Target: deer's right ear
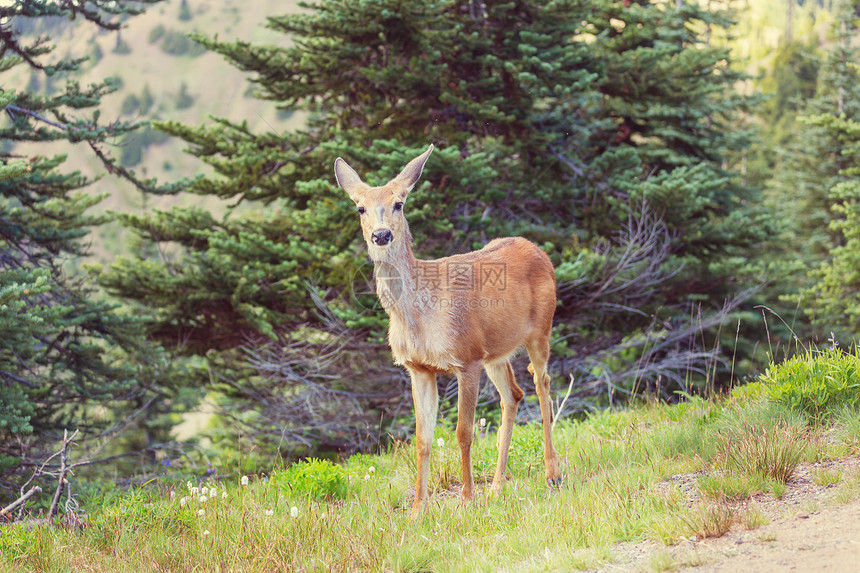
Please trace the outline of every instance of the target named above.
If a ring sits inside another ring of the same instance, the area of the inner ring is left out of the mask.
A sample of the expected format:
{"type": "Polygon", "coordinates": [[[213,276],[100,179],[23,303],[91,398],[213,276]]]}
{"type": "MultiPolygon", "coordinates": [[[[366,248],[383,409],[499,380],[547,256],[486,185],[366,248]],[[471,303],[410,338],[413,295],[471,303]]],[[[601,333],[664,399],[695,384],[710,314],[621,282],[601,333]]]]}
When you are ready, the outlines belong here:
{"type": "Polygon", "coordinates": [[[355,200],[358,193],[367,188],[367,185],[362,181],[358,175],[342,158],[338,157],[335,162],[334,167],[336,179],[340,187],[347,192],[351,199],[355,200]]]}

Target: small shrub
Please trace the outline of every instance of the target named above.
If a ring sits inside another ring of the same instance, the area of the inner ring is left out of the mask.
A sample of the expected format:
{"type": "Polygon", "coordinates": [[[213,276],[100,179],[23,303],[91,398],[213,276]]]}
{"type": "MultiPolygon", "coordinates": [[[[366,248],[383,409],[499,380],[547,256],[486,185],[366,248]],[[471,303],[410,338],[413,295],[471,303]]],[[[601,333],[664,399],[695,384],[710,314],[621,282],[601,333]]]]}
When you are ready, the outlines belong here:
{"type": "Polygon", "coordinates": [[[168,54],[176,56],[184,55],[189,49],[191,42],[184,34],[172,30],[165,33],[161,46],[162,51],[168,54]]]}
{"type": "Polygon", "coordinates": [[[164,36],[166,29],[162,24],[158,24],[158,25],[151,29],[148,38],[150,44],[154,44],[164,36]]]}
{"type": "Polygon", "coordinates": [[[679,569],[680,563],[666,550],[654,552],[649,558],[648,563],[650,569],[656,573],[671,571],[675,571],[679,569]]]}
{"type": "Polygon", "coordinates": [[[167,139],[167,135],[148,126],[140,130],[127,133],[123,139],[120,155],[120,163],[126,167],[133,167],[139,164],[142,160],[144,150],[151,145],[156,145],[162,143],[167,139]]]}
{"type": "Polygon", "coordinates": [[[767,480],[760,476],[752,476],[729,474],[727,475],[704,475],[699,477],[697,481],[698,488],[704,497],[715,500],[731,499],[736,500],[748,499],[753,495],[770,489],[767,480]]]}
{"type": "Polygon", "coordinates": [[[787,486],[785,483],[775,480],[771,480],[771,491],[774,496],[777,500],[781,499],[787,491],[787,486]]]}
{"type": "Polygon", "coordinates": [[[176,56],[187,55],[193,57],[199,56],[206,51],[206,48],[190,39],[186,35],[181,32],[169,30],[165,32],[160,47],[165,53],[176,56]]]}
{"type": "Polygon", "coordinates": [[[89,56],[89,63],[93,66],[103,59],[104,54],[102,49],[98,42],[94,41],[91,44],[91,48],[89,56]]]}
{"type": "Polygon", "coordinates": [[[770,522],[759,509],[755,508],[746,511],[741,518],[741,522],[745,529],[749,530],[753,530],[764,525],[766,525],[770,522]]]}
{"type": "Polygon", "coordinates": [[[793,409],[804,413],[817,422],[829,419],[840,407],[849,406],[854,407],[860,404],[860,359],[855,352],[844,352],[838,348],[833,348],[818,352],[811,352],[793,357],[776,366],[771,366],[760,378],[766,386],[766,394],[769,399],[788,405],[793,409]]]}
{"type": "Polygon", "coordinates": [[[188,93],[187,89],[187,85],[184,81],[180,85],[180,89],[175,99],[175,105],[177,110],[187,109],[193,106],[195,99],[192,95],[188,93]]]}
{"type": "Polygon", "coordinates": [[[837,484],[841,480],[843,472],[838,468],[820,468],[812,471],[812,480],[815,485],[824,487],[837,484]]]}
{"type": "Polygon", "coordinates": [[[132,50],[130,45],[126,42],[118,38],[118,39],[112,51],[114,54],[125,55],[131,53],[132,50]]]}
{"type": "Polygon", "coordinates": [[[344,499],[348,493],[347,472],[345,468],[326,460],[312,458],[305,461],[295,463],[285,470],[276,473],[271,477],[272,484],[281,491],[297,495],[304,495],[316,500],[344,499]]]}
{"type": "Polygon", "coordinates": [[[841,482],[838,486],[830,499],[837,504],[841,504],[853,502],[860,496],[860,474],[854,473],[849,473],[841,482]]]}
{"type": "Polygon", "coordinates": [[[145,84],[139,100],[139,106],[141,114],[147,114],[152,108],[155,102],[153,95],[148,84],[145,84]]]}
{"type": "Polygon", "coordinates": [[[701,538],[720,537],[727,533],[738,519],[737,512],[726,503],[711,502],[701,504],[694,510],[681,516],[682,521],[686,524],[691,534],[695,534],[701,538]]]}
{"type": "Polygon", "coordinates": [[[140,107],[140,101],[138,97],[133,94],[128,94],[121,104],[121,113],[124,115],[130,115],[136,112],[140,107]]]}
{"type": "Polygon", "coordinates": [[[721,446],[718,458],[728,470],[737,472],[745,476],[759,476],[773,479],[784,485],[791,477],[805,452],[806,444],[802,429],[776,421],[771,425],[742,423],[738,431],[720,432],[721,446]]]}
{"type": "Polygon", "coordinates": [[[836,420],[843,442],[853,450],[860,450],[860,412],[857,408],[846,406],[836,413],[836,420]]]}
{"type": "Polygon", "coordinates": [[[179,17],[178,15],[180,21],[190,21],[193,17],[190,8],[186,0],[182,0],[179,10],[179,17]]]}
{"type": "Polygon", "coordinates": [[[686,531],[685,525],[676,514],[664,514],[656,518],[649,524],[648,529],[651,537],[664,545],[675,545],[686,531]]]}

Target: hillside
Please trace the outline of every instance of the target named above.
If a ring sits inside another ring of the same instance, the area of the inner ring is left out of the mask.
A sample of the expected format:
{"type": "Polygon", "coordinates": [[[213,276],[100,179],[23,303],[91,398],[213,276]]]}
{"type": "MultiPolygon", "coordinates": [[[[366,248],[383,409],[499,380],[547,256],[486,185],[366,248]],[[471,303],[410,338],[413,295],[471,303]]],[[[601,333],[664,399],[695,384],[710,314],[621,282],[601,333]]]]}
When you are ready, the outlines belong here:
{"type": "MultiPolygon", "coordinates": [[[[301,124],[300,117],[280,118],[274,103],[253,99],[244,73],[225,63],[219,55],[206,52],[187,41],[191,48],[184,54],[169,53],[183,50],[183,46],[176,47],[178,37],[191,32],[261,43],[285,44],[285,38],[265,28],[266,16],[299,11],[296,0],[281,2],[262,0],[255,2],[251,11],[239,0],[189,0],[190,20],[180,20],[180,0],[168,0],[129,20],[119,35],[101,32],[87,23],[67,21],[54,22],[48,33],[54,43],[68,50],[58,52],[57,57],[90,55],[90,60],[76,79],[84,85],[109,77],[118,78],[121,86],[117,92],[102,99],[101,114],[103,121],[122,119],[169,119],[191,124],[203,123],[211,116],[246,122],[252,130],[281,132],[301,124]],[[145,90],[152,96],[151,108],[144,113],[139,109],[131,113],[123,113],[124,103],[131,97],[143,99],[145,90]],[[177,106],[179,95],[184,91],[186,102],[177,106]]],[[[140,163],[133,167],[140,175],[169,181],[203,172],[207,167],[183,151],[183,144],[173,139],[145,147],[140,163]]],[[[107,210],[134,211],[142,207],[139,193],[128,183],[115,178],[106,178],[90,186],[91,192],[109,195],[99,206],[107,210]]],[[[78,169],[89,175],[101,174],[105,170],[84,146],[73,147],[60,143],[48,146],[40,142],[38,154],[69,153],[66,170],[78,169]]],[[[92,248],[95,258],[111,260],[122,248],[118,241],[121,231],[117,226],[109,225],[99,229],[92,248]]],[[[148,209],[199,200],[182,196],[157,199],[148,203],[148,209]]],[[[12,83],[25,84],[33,79],[20,74],[9,74],[12,83]]],[[[119,143],[112,148],[113,155],[120,155],[123,150],[119,143]]],[[[32,153],[25,144],[17,149],[32,153]]],[[[53,83],[62,86],[63,78],[53,83]]]]}

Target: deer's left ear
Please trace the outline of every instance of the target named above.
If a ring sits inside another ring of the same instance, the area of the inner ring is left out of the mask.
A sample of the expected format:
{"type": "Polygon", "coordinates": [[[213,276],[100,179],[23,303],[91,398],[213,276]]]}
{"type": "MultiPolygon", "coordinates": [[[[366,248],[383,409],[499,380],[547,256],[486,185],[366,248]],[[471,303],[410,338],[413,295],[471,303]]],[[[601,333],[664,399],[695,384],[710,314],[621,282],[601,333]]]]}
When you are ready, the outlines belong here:
{"type": "Polygon", "coordinates": [[[368,188],[367,184],[363,182],[359,176],[342,158],[338,157],[335,162],[334,167],[336,179],[340,187],[355,201],[360,193],[368,188]]]}
{"type": "Polygon", "coordinates": [[[392,182],[397,184],[402,187],[404,195],[410,192],[421,176],[425,163],[429,158],[434,148],[431,143],[429,148],[422,154],[409,162],[400,173],[392,182]]]}

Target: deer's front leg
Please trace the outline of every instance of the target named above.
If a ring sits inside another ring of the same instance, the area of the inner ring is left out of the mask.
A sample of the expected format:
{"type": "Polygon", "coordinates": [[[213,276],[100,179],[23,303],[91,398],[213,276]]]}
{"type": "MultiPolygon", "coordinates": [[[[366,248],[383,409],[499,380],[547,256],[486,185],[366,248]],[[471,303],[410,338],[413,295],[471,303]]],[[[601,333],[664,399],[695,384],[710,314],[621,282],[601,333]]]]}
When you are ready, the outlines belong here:
{"type": "Polygon", "coordinates": [[[435,374],[428,371],[409,368],[412,385],[412,391],[416,420],[417,472],[416,487],[412,513],[413,518],[417,516],[428,497],[429,464],[438,406],[438,395],[435,374]]]}
{"type": "Polygon", "coordinates": [[[457,374],[458,382],[458,422],[456,430],[456,435],[461,451],[461,459],[463,482],[461,497],[464,501],[473,499],[474,487],[472,473],[471,450],[475,412],[480,379],[480,364],[467,366],[457,374]]]}

